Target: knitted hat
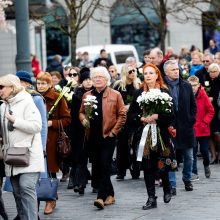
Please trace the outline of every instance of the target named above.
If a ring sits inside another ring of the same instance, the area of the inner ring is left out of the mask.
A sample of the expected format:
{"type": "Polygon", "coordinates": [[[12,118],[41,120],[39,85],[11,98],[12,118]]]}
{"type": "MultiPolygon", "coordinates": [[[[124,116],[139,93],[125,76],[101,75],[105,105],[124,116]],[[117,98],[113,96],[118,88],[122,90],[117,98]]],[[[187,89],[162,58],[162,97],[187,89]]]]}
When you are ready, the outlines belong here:
{"type": "Polygon", "coordinates": [[[17,77],[22,81],[27,82],[31,84],[33,84],[30,74],[26,71],[20,70],[22,71],[18,71],[16,74],[17,77]]]}
{"type": "Polygon", "coordinates": [[[80,78],[79,81],[81,85],[83,81],[89,78],[90,78],[90,69],[86,67],[85,67],[81,69],[80,72],[80,78]]]}

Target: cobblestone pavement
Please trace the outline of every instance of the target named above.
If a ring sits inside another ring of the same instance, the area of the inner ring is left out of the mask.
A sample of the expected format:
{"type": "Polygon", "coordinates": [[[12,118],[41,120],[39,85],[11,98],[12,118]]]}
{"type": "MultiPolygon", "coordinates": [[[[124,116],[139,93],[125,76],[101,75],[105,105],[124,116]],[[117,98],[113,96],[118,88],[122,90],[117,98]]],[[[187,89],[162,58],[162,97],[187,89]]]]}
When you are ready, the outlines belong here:
{"type": "MultiPolygon", "coordinates": [[[[205,179],[202,162],[201,160],[198,161],[199,171],[199,181],[193,182],[194,190],[191,192],[186,192],[181,178],[182,176],[181,167],[177,173],[177,196],[173,197],[169,204],[165,204],[163,201],[163,193],[161,187],[157,187],[158,204],[158,208],[144,211],[141,208],[147,199],[147,195],[142,174],[140,180],[132,180],[128,171],[124,181],[117,181],[113,175],[112,178],[116,196],[116,202],[114,205],[108,206],[103,210],[98,210],[93,205],[96,195],[91,192],[92,190],[89,183],[84,196],[80,196],[72,191],[66,189],[68,183],[60,183],[59,188],[59,199],[57,202],[57,206],[53,214],[47,216],[43,214],[44,202],[41,203],[40,210],[40,218],[47,220],[102,220],[106,219],[119,220],[181,220],[220,220],[220,165],[211,165],[211,171],[212,173],[210,179],[205,179]]],[[[10,220],[16,216],[16,212],[14,200],[12,194],[4,191],[3,196],[8,214],[10,220]]]]}

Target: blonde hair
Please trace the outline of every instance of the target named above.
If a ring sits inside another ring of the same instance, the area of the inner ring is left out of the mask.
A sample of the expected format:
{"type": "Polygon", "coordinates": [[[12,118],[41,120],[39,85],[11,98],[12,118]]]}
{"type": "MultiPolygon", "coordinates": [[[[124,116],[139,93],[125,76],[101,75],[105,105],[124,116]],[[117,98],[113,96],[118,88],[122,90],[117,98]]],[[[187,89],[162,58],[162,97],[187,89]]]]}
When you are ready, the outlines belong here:
{"type": "Polygon", "coordinates": [[[196,56],[198,56],[202,64],[203,60],[203,56],[204,57],[203,53],[202,53],[198,51],[193,51],[191,55],[191,57],[196,56]]]}
{"type": "MultiPolygon", "coordinates": [[[[117,87],[123,91],[126,91],[126,84],[127,86],[129,82],[128,81],[128,77],[127,77],[129,73],[128,74],[129,70],[128,67],[132,65],[130,65],[126,64],[122,66],[121,71],[121,79],[116,81],[114,85],[114,88],[118,86],[120,87],[117,87]]],[[[132,83],[134,87],[134,88],[139,89],[140,87],[141,82],[139,78],[137,76],[137,71],[134,67],[133,69],[135,70],[135,77],[132,83]]]]}
{"type": "Polygon", "coordinates": [[[197,76],[193,75],[194,76],[190,76],[188,79],[188,82],[191,82],[194,83],[192,82],[199,83],[199,78],[197,76]]]}
{"type": "Polygon", "coordinates": [[[13,94],[17,94],[18,93],[24,89],[22,85],[21,84],[20,80],[16,75],[10,74],[6,74],[8,75],[5,75],[1,77],[0,78],[0,85],[5,86],[12,87],[13,89],[13,94]]]}

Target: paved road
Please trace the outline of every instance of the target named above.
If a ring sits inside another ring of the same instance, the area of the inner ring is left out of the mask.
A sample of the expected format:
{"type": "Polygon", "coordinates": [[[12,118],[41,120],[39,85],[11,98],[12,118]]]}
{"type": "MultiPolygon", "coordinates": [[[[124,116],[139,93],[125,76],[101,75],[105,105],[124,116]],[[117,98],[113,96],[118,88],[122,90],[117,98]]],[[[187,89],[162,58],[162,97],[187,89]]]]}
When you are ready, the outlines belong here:
{"type": "MultiPolygon", "coordinates": [[[[147,195],[142,175],[139,180],[132,180],[129,173],[124,181],[119,181],[115,180],[115,176],[112,176],[112,179],[116,195],[116,204],[107,207],[103,210],[97,210],[97,208],[93,206],[93,202],[96,197],[96,195],[91,192],[90,184],[86,189],[84,196],[80,196],[71,190],[66,190],[67,183],[60,183],[59,190],[59,199],[57,202],[57,207],[52,215],[46,216],[43,213],[44,203],[42,202],[40,209],[40,215],[41,219],[50,220],[102,220],[106,219],[117,220],[193,220],[220,220],[220,165],[215,165],[211,166],[212,175],[210,179],[205,178],[203,170],[202,161],[199,159],[199,174],[200,180],[194,183],[194,191],[190,192],[185,192],[184,185],[181,180],[181,167],[177,174],[177,196],[173,198],[169,204],[165,204],[163,201],[163,193],[161,187],[157,187],[158,205],[157,209],[143,211],[141,208],[147,199],[147,195]]],[[[7,210],[11,220],[16,215],[16,211],[13,196],[9,193],[4,192],[3,197],[5,201],[7,210]]]]}

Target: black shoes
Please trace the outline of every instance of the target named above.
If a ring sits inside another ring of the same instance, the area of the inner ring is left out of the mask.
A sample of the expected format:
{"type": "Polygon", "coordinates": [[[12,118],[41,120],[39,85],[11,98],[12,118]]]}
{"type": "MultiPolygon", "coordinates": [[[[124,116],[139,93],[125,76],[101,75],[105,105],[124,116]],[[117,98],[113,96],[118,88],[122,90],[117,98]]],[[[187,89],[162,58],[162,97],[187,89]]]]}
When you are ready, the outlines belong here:
{"type": "Polygon", "coordinates": [[[144,210],[148,210],[153,208],[157,208],[157,199],[156,201],[157,197],[155,196],[153,197],[149,197],[146,204],[141,208],[144,210]]]}
{"type": "Polygon", "coordinates": [[[171,199],[172,195],[171,192],[165,192],[163,197],[164,201],[164,203],[169,203],[171,199]]]}
{"type": "Polygon", "coordinates": [[[73,183],[73,179],[70,175],[68,184],[67,189],[73,189],[74,187],[73,183]]]}
{"type": "Polygon", "coordinates": [[[85,187],[76,185],[76,186],[73,187],[74,192],[76,192],[77,194],[77,191],[80,195],[84,195],[84,193],[85,187]]]}
{"type": "Polygon", "coordinates": [[[124,176],[119,174],[116,176],[117,181],[118,180],[124,180],[124,176]]]}
{"type": "Polygon", "coordinates": [[[191,182],[185,182],[185,190],[188,191],[193,191],[193,186],[191,182]]]}
{"type": "Polygon", "coordinates": [[[206,178],[210,178],[211,172],[209,166],[208,166],[204,167],[204,169],[206,178]]]}
{"type": "Polygon", "coordinates": [[[172,196],[176,196],[177,195],[176,188],[171,188],[171,194],[172,196]]]}

